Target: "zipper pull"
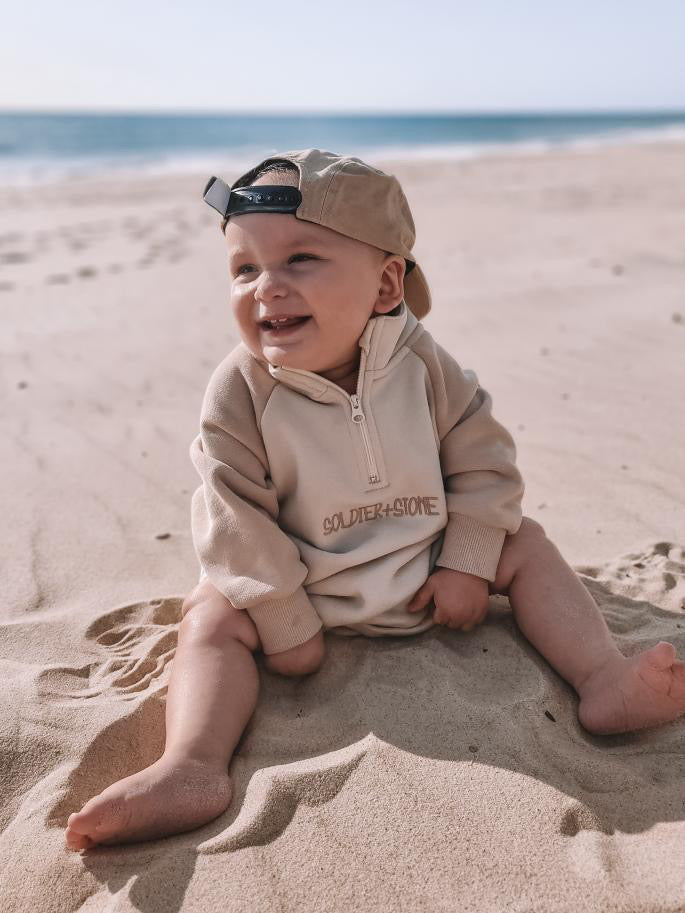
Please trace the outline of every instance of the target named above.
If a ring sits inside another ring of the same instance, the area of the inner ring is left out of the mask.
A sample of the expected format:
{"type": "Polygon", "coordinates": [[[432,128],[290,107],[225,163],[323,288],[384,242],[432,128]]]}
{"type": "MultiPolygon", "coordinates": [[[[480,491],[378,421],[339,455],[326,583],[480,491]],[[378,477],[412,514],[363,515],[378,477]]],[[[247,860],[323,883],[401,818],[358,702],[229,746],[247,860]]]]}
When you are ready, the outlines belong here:
{"type": "Polygon", "coordinates": [[[365,421],[365,416],[360,403],[358,394],[351,394],[350,398],[352,405],[352,421],[359,423],[365,421]]]}

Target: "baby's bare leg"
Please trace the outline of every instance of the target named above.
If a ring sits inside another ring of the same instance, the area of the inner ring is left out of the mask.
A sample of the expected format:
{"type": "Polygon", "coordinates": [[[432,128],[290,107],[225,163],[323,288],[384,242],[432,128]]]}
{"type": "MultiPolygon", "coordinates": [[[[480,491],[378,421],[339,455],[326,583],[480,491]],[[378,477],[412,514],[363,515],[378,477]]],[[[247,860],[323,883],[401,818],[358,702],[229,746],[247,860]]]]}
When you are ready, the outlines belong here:
{"type": "Polygon", "coordinates": [[[507,594],[517,623],[526,637],[566,681],[576,688],[598,667],[621,656],[604,619],[589,592],[572,568],[566,563],[556,547],[546,536],[542,527],[530,518],[524,517],[520,529],[515,535],[506,537],[495,580],[490,588],[492,592],[507,594]]]}
{"type": "Polygon", "coordinates": [[[596,733],[623,732],[664,723],[685,713],[685,663],[677,661],[674,645],[662,641],[636,656],[627,658],[618,650],[604,619],[589,592],[538,523],[524,516],[520,529],[515,535],[506,537],[494,584],[490,586],[491,592],[507,594],[517,623],[527,638],[580,696],[579,718],[584,727],[596,733]]]}
{"type": "Polygon", "coordinates": [[[259,639],[253,623],[244,611],[237,610],[206,581],[185,599],[176,652],[173,661],[166,702],[166,743],[163,755],[150,766],[113,784],[86,803],[80,812],[70,815],[66,835],[67,846],[75,850],[87,848],[99,843],[121,843],[145,840],[193,829],[215,818],[225,810],[231,800],[232,788],[228,773],[228,764],[242,732],[254,710],[258,693],[259,678],[252,651],[259,648],[259,639]]]}
{"type": "Polygon", "coordinates": [[[252,652],[260,648],[259,638],[253,623],[245,611],[235,609],[227,599],[209,584],[209,596],[186,609],[179,633],[179,648],[174,659],[175,673],[169,684],[166,709],[166,737],[165,754],[192,758],[226,769],[241,735],[254,710],[258,694],[259,678],[252,652]]]}

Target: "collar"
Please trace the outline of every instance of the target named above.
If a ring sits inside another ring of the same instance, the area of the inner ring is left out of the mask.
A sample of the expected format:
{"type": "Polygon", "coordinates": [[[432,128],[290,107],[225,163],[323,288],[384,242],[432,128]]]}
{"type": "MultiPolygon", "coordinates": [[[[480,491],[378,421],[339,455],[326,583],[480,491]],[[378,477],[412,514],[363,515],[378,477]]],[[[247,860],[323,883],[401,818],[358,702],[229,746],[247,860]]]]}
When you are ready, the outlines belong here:
{"type": "MultiPolygon", "coordinates": [[[[359,368],[360,372],[379,371],[386,367],[395,352],[402,348],[404,342],[416,327],[418,320],[403,299],[389,314],[373,316],[369,319],[358,341],[359,346],[362,350],[359,368]]],[[[313,372],[265,363],[271,375],[279,381],[318,401],[331,402],[338,401],[341,394],[346,397],[350,396],[333,382],[313,372]]]]}

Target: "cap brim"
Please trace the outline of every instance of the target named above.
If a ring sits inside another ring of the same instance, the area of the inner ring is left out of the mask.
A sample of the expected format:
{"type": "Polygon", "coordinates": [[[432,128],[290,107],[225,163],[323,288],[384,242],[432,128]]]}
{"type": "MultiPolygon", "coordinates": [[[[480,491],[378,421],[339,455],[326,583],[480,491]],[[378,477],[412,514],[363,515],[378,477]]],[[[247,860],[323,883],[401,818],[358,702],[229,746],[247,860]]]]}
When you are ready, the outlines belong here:
{"type": "Polygon", "coordinates": [[[431,310],[431,295],[427,280],[418,263],[417,262],[409,274],[405,275],[404,282],[404,295],[406,303],[415,316],[420,320],[431,310]]]}

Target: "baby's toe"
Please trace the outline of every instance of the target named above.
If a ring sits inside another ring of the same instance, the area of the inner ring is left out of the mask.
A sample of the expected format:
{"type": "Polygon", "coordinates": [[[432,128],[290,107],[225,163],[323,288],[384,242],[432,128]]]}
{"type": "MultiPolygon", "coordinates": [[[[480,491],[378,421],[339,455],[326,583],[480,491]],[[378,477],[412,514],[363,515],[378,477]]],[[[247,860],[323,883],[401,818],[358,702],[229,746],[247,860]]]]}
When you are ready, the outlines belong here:
{"type": "Polygon", "coordinates": [[[642,655],[642,659],[646,661],[660,669],[665,670],[672,666],[676,660],[677,654],[674,645],[668,642],[661,641],[647,650],[642,655]]]}
{"type": "Polygon", "coordinates": [[[106,798],[106,792],[89,800],[80,812],[69,816],[68,826],[71,833],[86,839],[87,843],[78,848],[86,848],[96,843],[100,843],[113,834],[125,830],[130,820],[132,812],[130,804],[121,798],[106,798]]]}
{"type": "Polygon", "coordinates": [[[637,659],[637,673],[640,679],[661,694],[681,703],[685,700],[685,663],[677,660],[677,653],[674,645],[668,642],[660,641],[654,646],[643,652],[637,659]]]}
{"type": "Polygon", "coordinates": [[[87,849],[94,844],[88,835],[88,831],[92,828],[88,820],[88,815],[84,815],[79,812],[69,815],[65,835],[65,840],[68,848],[75,850],[87,849]]]}

